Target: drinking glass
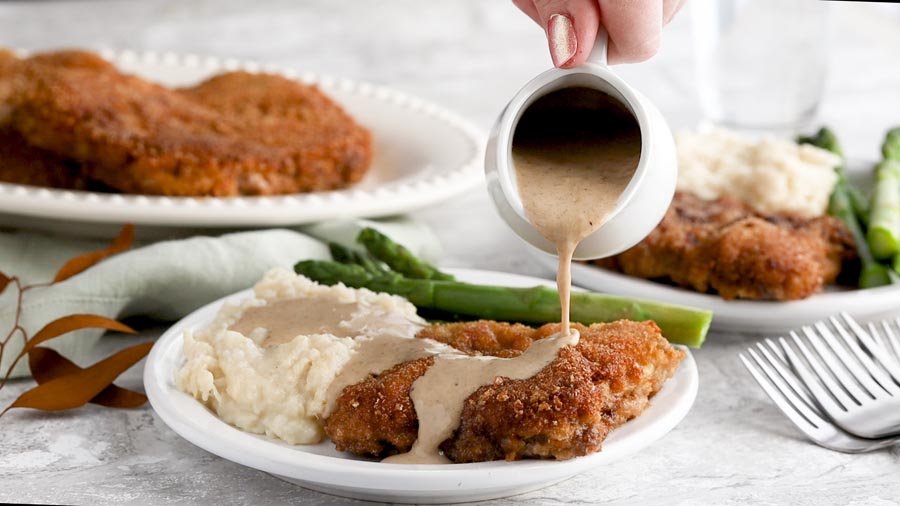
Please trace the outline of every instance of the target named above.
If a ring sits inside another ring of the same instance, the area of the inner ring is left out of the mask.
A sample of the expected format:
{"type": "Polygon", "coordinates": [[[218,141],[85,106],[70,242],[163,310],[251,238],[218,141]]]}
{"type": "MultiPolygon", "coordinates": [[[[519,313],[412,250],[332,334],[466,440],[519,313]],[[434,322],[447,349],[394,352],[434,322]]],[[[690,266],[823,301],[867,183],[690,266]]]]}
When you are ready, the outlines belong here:
{"type": "Polygon", "coordinates": [[[809,125],[814,118],[823,91],[827,68],[828,2],[817,0],[691,0],[696,74],[701,107],[706,118],[716,124],[745,130],[795,130],[809,125]]]}

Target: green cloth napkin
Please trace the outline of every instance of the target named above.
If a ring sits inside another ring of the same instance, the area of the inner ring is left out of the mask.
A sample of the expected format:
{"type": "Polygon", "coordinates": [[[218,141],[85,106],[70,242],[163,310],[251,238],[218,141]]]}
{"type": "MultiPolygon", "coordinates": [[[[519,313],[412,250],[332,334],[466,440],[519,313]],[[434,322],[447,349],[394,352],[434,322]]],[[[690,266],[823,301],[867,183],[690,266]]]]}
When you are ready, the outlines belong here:
{"type": "MultiPolygon", "coordinates": [[[[79,313],[97,314],[116,319],[140,316],[167,321],[176,320],[205,304],[251,286],[268,270],[276,266],[289,267],[301,259],[329,259],[328,249],[324,241],[335,241],[350,245],[363,227],[372,226],[408,247],[416,254],[432,261],[438,256],[438,242],[426,226],[404,219],[375,221],[361,220],[323,223],[297,230],[275,229],[234,233],[215,237],[199,237],[153,243],[110,257],[90,269],[63,282],[25,292],[21,324],[30,337],[47,323],[61,316],[79,313]]],[[[50,281],[58,269],[69,259],[81,253],[104,248],[110,242],[69,238],[25,232],[0,233],[0,271],[10,276],[17,276],[26,284],[50,281]]],[[[102,330],[81,330],[55,339],[46,344],[80,365],[87,365],[84,361],[102,334],[102,330]]],[[[5,337],[14,324],[17,291],[11,284],[0,296],[0,338],[5,337]]],[[[0,374],[5,375],[12,360],[22,348],[22,339],[16,335],[5,350],[0,365],[0,374]]],[[[13,377],[28,375],[27,360],[23,360],[14,368],[13,377]]]]}

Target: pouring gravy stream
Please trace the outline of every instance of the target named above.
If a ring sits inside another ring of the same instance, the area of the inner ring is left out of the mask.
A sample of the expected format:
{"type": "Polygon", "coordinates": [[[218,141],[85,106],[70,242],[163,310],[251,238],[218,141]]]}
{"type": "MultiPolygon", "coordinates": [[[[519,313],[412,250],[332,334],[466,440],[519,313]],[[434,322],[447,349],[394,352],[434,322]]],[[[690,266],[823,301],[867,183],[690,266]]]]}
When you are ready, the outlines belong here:
{"type": "Polygon", "coordinates": [[[563,88],[541,97],[523,114],[516,129],[512,148],[517,184],[527,217],[539,232],[555,246],[559,260],[557,278],[564,332],[569,332],[571,273],[571,264],[574,252],[579,243],[602,226],[616,207],[618,199],[634,175],[641,155],[641,141],[640,128],[632,114],[619,102],[604,92],[584,87],[563,88]]]}

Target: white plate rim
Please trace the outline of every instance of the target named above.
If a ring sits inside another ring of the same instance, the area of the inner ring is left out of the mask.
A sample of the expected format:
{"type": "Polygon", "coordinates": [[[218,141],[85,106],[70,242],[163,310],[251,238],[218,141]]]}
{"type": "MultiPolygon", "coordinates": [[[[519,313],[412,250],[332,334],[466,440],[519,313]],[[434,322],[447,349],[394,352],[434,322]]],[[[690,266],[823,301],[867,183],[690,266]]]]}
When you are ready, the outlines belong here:
{"type": "MultiPolygon", "coordinates": [[[[151,406],[164,423],[186,440],[214,454],[243,465],[282,476],[327,487],[356,487],[357,483],[347,484],[346,479],[349,473],[368,482],[377,491],[396,493],[398,477],[414,473],[416,481],[404,481],[407,493],[441,494],[455,492],[452,484],[464,477],[470,481],[475,475],[485,477],[494,485],[498,482],[516,482],[509,486],[510,490],[524,486],[522,472],[540,471],[540,482],[549,484],[636,452],[665,435],[686,416],[696,398],[698,387],[698,371],[692,356],[688,350],[685,358],[675,375],[657,395],[656,400],[673,396],[674,407],[652,420],[645,415],[653,412],[653,403],[642,416],[620,427],[609,436],[601,452],[567,461],[526,460],[514,462],[500,461],[442,466],[394,465],[309,454],[265,438],[244,432],[224,423],[196,401],[176,389],[171,379],[162,377],[160,371],[165,370],[173,352],[180,357],[181,331],[189,325],[208,321],[222,303],[249,296],[249,289],[211,303],[195,311],[174,325],[159,339],[148,357],[144,370],[144,384],[151,406]],[[201,421],[188,421],[173,407],[172,397],[184,396],[203,410],[209,417],[201,421]],[[641,422],[648,424],[649,428],[617,443],[616,433],[621,434],[641,422]],[[211,435],[213,429],[228,431],[230,443],[240,442],[236,446],[222,447],[220,438],[211,435]],[[259,457],[260,445],[267,451],[274,450],[275,456],[259,457]],[[298,453],[312,461],[301,466],[297,461],[298,453]]],[[[529,286],[537,283],[548,284],[547,280],[505,273],[464,269],[450,269],[462,279],[477,279],[483,275],[498,276],[509,281],[511,285],[529,286]]]]}
{"type": "MultiPolygon", "coordinates": [[[[482,182],[482,160],[486,135],[469,121],[443,107],[389,87],[312,72],[300,73],[288,67],[231,58],[203,57],[188,53],[104,49],[98,52],[101,56],[117,65],[149,64],[213,72],[242,70],[253,73],[273,73],[308,84],[315,84],[327,93],[335,90],[406,109],[455,130],[469,147],[463,163],[450,170],[409,181],[388,182],[371,189],[350,188],[334,191],[251,197],[182,197],[118,194],[47,188],[0,182],[0,213],[37,218],[61,218],[100,223],[118,223],[129,221],[136,224],[219,227],[304,224],[330,218],[377,217],[404,212],[442,201],[469,190],[482,182]]],[[[16,49],[17,57],[27,57],[31,51],[16,49]]]]}
{"type": "MultiPolygon", "coordinates": [[[[900,310],[900,284],[874,288],[820,293],[803,300],[780,302],[776,301],[724,300],[716,295],[694,292],[688,289],[630,276],[595,266],[582,264],[572,264],[572,282],[596,291],[705,309],[712,311],[711,329],[766,334],[783,333],[824,319],[842,312],[847,313],[858,320],[867,320],[900,310]]],[[[548,271],[555,271],[556,259],[536,251],[534,255],[548,271]]]]}

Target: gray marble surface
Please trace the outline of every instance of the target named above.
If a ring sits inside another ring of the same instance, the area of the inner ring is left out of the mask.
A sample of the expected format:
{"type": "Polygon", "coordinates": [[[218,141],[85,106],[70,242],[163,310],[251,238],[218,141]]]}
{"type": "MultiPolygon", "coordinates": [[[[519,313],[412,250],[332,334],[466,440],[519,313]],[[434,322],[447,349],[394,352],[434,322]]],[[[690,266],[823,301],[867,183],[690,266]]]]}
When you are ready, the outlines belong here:
{"type": "MultiPolygon", "coordinates": [[[[523,82],[549,65],[542,33],[504,0],[425,2],[413,0],[355,1],[158,1],[130,2],[111,1],[0,2],[0,44],[31,49],[65,46],[148,49],[252,59],[386,84],[448,106],[486,130],[505,103],[523,82]]],[[[696,356],[702,381],[696,404],[686,419],[668,436],[635,456],[531,494],[499,500],[493,504],[723,504],[900,505],[900,448],[856,456],[830,452],[806,442],[764,396],[735,358],[754,336],[714,333],[696,356]]],[[[354,502],[305,490],[208,454],[175,436],[148,408],[126,411],[104,410],[91,406],[60,414],[14,411],[0,419],[0,502],[87,504],[342,504],[354,502]]],[[[885,129],[900,122],[900,22],[866,5],[840,5],[835,7],[831,68],[819,119],[837,128],[851,157],[872,159],[885,129]]],[[[497,217],[483,192],[478,191],[414,214],[433,226],[442,241],[447,265],[482,268],[546,276],[497,217]]],[[[621,74],[655,101],[675,127],[694,125],[700,118],[693,85],[689,16],[682,15],[665,31],[662,52],[649,63],[620,67],[621,74]]],[[[156,330],[137,337],[109,336],[103,339],[98,358],[132,342],[157,336],[156,330]]],[[[0,392],[0,405],[6,405],[30,384],[19,381],[0,392]]],[[[122,386],[140,387],[139,366],[122,376],[122,386]]]]}

